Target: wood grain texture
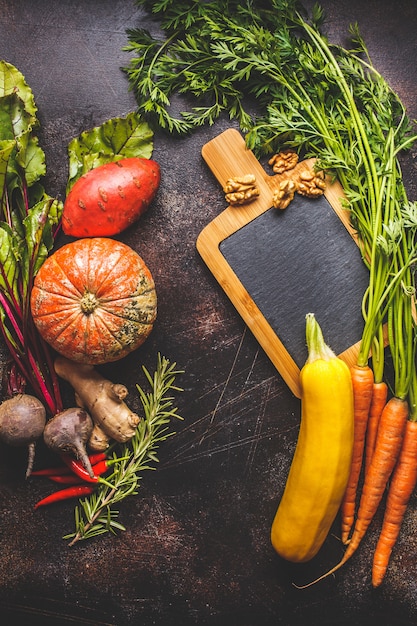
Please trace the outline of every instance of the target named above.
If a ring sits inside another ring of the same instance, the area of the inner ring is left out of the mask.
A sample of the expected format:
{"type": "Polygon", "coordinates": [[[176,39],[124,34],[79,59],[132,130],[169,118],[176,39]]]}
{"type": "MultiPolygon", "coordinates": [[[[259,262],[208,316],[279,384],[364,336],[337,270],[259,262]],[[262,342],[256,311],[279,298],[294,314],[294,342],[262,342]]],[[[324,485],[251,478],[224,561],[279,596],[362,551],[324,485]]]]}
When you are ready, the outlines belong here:
{"type": "MultiPolygon", "coordinates": [[[[254,281],[242,279],[240,272],[244,265],[248,266],[250,261],[244,260],[247,248],[251,247],[251,240],[242,241],[242,258],[233,257],[233,261],[228,260],[222,248],[223,243],[250,224],[255,225],[252,230],[253,235],[257,219],[269,210],[282,213],[278,210],[271,209],[274,192],[282,180],[292,175],[292,171],[279,175],[269,175],[251,151],[246,148],[243,136],[236,129],[228,129],[203,146],[201,155],[223,188],[228,179],[254,173],[260,194],[253,202],[240,206],[229,206],[202,230],[197,240],[197,249],[207,265],[291,390],[299,398],[301,393],[299,385],[300,357],[296,358],[289,346],[290,340],[284,343],[276,324],[271,324],[269,320],[271,307],[275,307],[277,300],[293,299],[291,282],[286,283],[287,289],[284,293],[278,289],[270,299],[266,293],[254,298],[246,283],[267,280],[269,271],[289,275],[294,274],[294,285],[298,280],[309,281],[308,269],[315,262],[306,256],[302,276],[296,274],[290,256],[286,257],[287,265],[282,267],[275,267],[270,261],[271,249],[262,250],[262,244],[257,249],[258,257],[254,261],[252,271],[254,281]],[[264,261],[259,257],[264,254],[264,261]]],[[[344,249],[340,250],[341,270],[333,266],[329,287],[329,297],[325,307],[335,312],[358,303],[358,297],[352,300],[350,291],[338,287],[343,285],[346,269],[342,267],[344,249]]],[[[348,211],[342,207],[343,189],[337,181],[332,183],[328,181],[325,193],[325,198],[348,232],[351,238],[356,241],[356,234],[350,223],[348,211]]],[[[338,352],[339,356],[350,365],[355,363],[359,348],[359,340],[361,332],[360,320],[356,320],[358,340],[338,352]]],[[[303,242],[303,249],[295,250],[293,254],[299,256],[307,253],[309,246],[327,247],[329,243],[325,238],[328,234],[318,232],[319,239],[314,243],[312,237],[303,242]]],[[[282,309],[284,318],[281,322],[285,326],[295,323],[289,310],[282,309]]],[[[362,273],[361,280],[358,284],[359,299],[366,285],[367,274],[362,273]]],[[[296,167],[305,168],[312,165],[312,160],[300,162],[296,167]]],[[[303,307],[303,302],[291,302],[291,308],[303,307]]],[[[337,329],[337,333],[344,334],[343,319],[337,329]]],[[[298,343],[303,343],[300,333],[298,343]]],[[[292,211],[292,204],[285,211],[292,211]]],[[[307,200],[313,204],[319,200],[307,200]]],[[[317,220],[317,229],[322,228],[317,220]]],[[[302,318],[308,312],[303,310],[302,318]]],[[[265,247],[268,240],[265,234],[265,247]]],[[[314,291],[314,284],[309,288],[314,291]]]]}

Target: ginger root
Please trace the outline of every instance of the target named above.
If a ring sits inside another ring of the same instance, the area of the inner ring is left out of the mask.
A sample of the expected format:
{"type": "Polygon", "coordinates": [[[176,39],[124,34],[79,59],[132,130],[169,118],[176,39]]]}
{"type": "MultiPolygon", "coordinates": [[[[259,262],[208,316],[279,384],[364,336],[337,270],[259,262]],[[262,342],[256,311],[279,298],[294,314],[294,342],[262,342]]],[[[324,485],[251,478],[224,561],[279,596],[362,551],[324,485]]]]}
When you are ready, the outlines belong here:
{"type": "Polygon", "coordinates": [[[129,440],[134,436],[140,417],[135,413],[131,411],[124,401],[128,394],[128,390],[124,385],[112,382],[106,379],[91,365],[76,363],[60,356],[55,359],[54,367],[57,375],[68,382],[74,390],[76,403],[79,407],[84,409],[91,415],[94,425],[88,444],[91,450],[102,451],[106,449],[112,440],[123,443],[129,440]]]}

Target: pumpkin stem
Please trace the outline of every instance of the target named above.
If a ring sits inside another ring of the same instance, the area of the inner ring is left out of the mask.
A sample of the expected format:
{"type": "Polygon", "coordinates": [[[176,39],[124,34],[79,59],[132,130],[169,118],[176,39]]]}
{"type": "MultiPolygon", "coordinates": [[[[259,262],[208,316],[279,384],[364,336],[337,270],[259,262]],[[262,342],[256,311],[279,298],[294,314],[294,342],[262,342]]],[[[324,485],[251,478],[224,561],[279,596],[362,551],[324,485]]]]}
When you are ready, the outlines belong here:
{"type": "Polygon", "coordinates": [[[98,305],[98,300],[96,295],[86,290],[83,295],[80,301],[80,305],[81,309],[84,314],[88,315],[94,312],[98,305]]]}

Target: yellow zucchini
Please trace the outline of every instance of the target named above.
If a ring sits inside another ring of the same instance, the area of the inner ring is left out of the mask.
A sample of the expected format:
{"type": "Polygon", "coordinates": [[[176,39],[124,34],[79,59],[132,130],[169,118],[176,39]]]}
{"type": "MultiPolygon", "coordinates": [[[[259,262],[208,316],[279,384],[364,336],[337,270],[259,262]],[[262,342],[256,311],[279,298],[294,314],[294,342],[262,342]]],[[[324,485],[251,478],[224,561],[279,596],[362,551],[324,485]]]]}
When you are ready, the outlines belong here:
{"type": "Polygon", "coordinates": [[[308,358],[300,373],[301,393],[301,422],[297,444],[284,491],[272,524],[271,535],[272,544],[277,553],[286,560],[299,563],[308,561],[315,556],[323,544],[339,509],[349,477],[353,446],[353,426],[354,422],[352,382],[349,367],[325,344],[321,330],[313,314],[306,314],[306,335],[308,351],[308,358]]]}

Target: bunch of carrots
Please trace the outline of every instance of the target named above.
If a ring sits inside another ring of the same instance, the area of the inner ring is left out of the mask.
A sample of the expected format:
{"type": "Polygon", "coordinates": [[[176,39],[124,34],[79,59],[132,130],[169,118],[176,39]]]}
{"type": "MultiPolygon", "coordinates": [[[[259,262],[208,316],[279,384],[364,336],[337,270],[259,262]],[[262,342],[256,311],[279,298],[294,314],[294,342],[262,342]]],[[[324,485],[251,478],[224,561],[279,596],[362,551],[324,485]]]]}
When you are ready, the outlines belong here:
{"type": "Polygon", "coordinates": [[[417,340],[415,302],[412,267],[416,260],[414,239],[417,225],[417,211],[415,205],[407,209],[414,211],[414,228],[403,216],[401,240],[396,249],[391,252],[390,268],[382,271],[380,253],[375,253],[371,270],[371,289],[374,267],[380,271],[382,285],[375,285],[373,292],[366,294],[370,301],[369,308],[357,363],[351,370],[354,396],[355,418],[355,439],[351,472],[342,507],[342,519],[341,538],[347,548],[341,561],[334,569],[338,569],[355,553],[379,507],[388,487],[383,523],[373,557],[372,583],[375,588],[381,584],[385,575],[393,548],[397,540],[408,503],[417,483],[417,393],[416,350],[417,340]],[[388,342],[393,364],[393,384],[390,390],[384,379],[384,352],[385,336],[388,342]],[[364,473],[362,491],[356,513],[356,506],[359,480],[362,469],[364,473]],[[369,349],[372,354],[369,362],[369,349]]]}
{"type": "Polygon", "coordinates": [[[415,268],[417,261],[417,202],[408,202],[399,179],[399,168],[392,142],[387,139],[387,151],[386,172],[376,174],[373,181],[377,209],[373,215],[367,214],[368,226],[360,230],[360,244],[370,271],[369,285],[363,300],[364,327],[356,364],[351,369],[354,396],[355,424],[355,438],[350,477],[341,508],[341,540],[347,546],[343,556],[337,565],[314,582],[320,580],[342,567],[357,550],[386,494],[385,511],[378,541],[374,552],[372,570],[372,583],[375,588],[382,584],[404,517],[408,503],[417,483],[417,374],[416,370],[417,334],[415,268]],[[385,374],[387,350],[391,356],[393,369],[392,383],[387,384],[385,374]],[[359,495],[360,477],[363,471],[362,491],[359,495]]]}

